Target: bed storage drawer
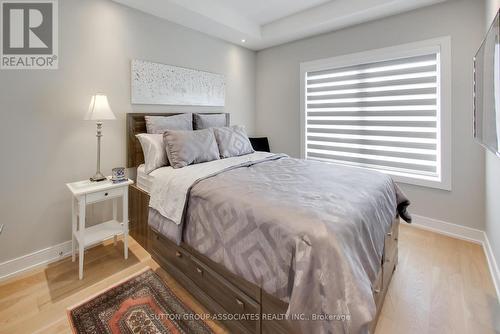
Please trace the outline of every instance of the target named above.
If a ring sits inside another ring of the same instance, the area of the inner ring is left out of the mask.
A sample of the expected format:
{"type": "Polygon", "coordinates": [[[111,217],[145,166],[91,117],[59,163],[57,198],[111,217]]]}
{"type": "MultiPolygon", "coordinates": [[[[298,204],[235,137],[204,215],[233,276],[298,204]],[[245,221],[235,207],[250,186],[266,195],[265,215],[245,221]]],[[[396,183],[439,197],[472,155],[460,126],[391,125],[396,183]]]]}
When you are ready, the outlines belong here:
{"type": "Polygon", "coordinates": [[[372,291],[375,302],[377,309],[381,306],[381,302],[383,301],[383,274],[382,270],[380,270],[376,280],[375,281],[372,286],[372,291]]]}
{"type": "Polygon", "coordinates": [[[392,275],[393,272],[397,263],[398,253],[398,248],[396,247],[390,256],[387,256],[386,260],[383,265],[383,285],[385,291],[388,288],[392,275]]]}
{"type": "Polygon", "coordinates": [[[394,252],[397,247],[397,242],[399,234],[399,218],[398,218],[393,221],[393,222],[390,229],[386,234],[385,238],[384,253],[384,263],[386,260],[390,260],[394,252]]]}
{"type": "Polygon", "coordinates": [[[190,255],[185,252],[181,247],[179,247],[173,242],[167,239],[157,232],[155,230],[152,234],[152,238],[151,242],[153,251],[172,264],[181,271],[186,272],[190,270],[190,255]]]}
{"type": "Polygon", "coordinates": [[[260,320],[257,319],[260,314],[260,305],[255,301],[242,292],[223,277],[211,269],[202,262],[192,256],[191,263],[194,282],[231,315],[246,316],[240,321],[245,328],[252,332],[256,332],[260,327],[260,320]]]}

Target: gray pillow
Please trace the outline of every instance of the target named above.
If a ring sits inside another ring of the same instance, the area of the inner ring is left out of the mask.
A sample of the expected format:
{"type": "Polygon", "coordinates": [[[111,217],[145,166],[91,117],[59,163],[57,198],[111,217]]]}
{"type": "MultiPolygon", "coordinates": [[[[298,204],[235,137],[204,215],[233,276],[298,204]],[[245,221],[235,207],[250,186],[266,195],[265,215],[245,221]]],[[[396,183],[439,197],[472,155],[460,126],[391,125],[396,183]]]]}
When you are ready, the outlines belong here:
{"type": "Polygon", "coordinates": [[[194,114],[194,128],[195,130],[211,128],[228,126],[230,124],[227,124],[226,114],[194,114]]]}
{"type": "Polygon", "coordinates": [[[153,134],[163,134],[167,130],[184,130],[189,131],[193,130],[193,120],[191,112],[186,114],[182,114],[171,116],[145,116],[146,126],[147,132],[153,134]]]}
{"type": "Polygon", "coordinates": [[[167,130],[164,134],[165,147],[169,161],[173,168],[181,168],[188,165],[220,159],[217,143],[212,129],[203,129],[205,130],[186,131],[167,130]]]}
{"type": "Polygon", "coordinates": [[[244,127],[238,125],[230,127],[221,127],[213,129],[221,157],[222,158],[226,158],[248,154],[255,152],[245,131],[244,127]]]}

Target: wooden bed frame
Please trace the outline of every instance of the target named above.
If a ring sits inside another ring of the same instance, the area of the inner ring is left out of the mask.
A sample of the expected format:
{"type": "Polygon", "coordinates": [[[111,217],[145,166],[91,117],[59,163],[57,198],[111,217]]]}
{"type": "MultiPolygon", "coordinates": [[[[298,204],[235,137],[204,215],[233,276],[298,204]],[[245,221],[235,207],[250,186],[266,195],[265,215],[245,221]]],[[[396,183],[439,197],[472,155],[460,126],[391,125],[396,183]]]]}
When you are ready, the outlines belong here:
{"type": "MultiPolygon", "coordinates": [[[[223,266],[214,262],[205,256],[183,243],[179,246],[148,226],[149,194],[134,185],[129,188],[129,205],[130,235],[147,250],[158,263],[212,313],[223,314],[259,314],[259,320],[237,320],[220,321],[233,333],[291,333],[295,332],[288,321],[282,320],[261,320],[263,314],[283,315],[289,305],[268,294],[259,287],[230,272],[223,266]]],[[[386,235],[381,267],[375,283],[372,289],[377,308],[377,315],[371,326],[370,332],[374,332],[387,290],[398,260],[398,246],[399,218],[395,217],[390,232],[386,235]]],[[[134,135],[147,132],[144,117],[148,115],[163,116],[172,116],[180,113],[150,114],[142,114],[133,113],[127,115],[127,167],[135,168],[144,162],[141,145],[134,135]]],[[[225,114],[228,126],[229,124],[229,114],[225,114]]]]}

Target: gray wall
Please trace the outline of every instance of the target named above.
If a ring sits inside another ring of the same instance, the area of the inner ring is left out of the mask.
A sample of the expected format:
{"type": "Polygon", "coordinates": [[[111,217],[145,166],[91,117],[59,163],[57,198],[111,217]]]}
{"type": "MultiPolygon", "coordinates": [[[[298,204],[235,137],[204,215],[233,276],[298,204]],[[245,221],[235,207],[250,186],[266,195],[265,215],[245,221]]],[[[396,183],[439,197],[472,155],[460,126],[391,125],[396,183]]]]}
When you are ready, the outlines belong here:
{"type": "MultiPolygon", "coordinates": [[[[486,163],[485,168],[486,174],[485,178],[486,188],[486,233],[487,235],[498,265],[500,268],[500,183],[500,158],[495,156],[492,152],[486,151],[486,163]]],[[[486,17],[485,32],[486,32],[494,18],[500,6],[500,0],[486,0],[486,17]]]]}
{"type": "MultiPolygon", "coordinates": [[[[125,165],[125,114],[129,112],[154,112],[198,110],[219,111],[212,108],[182,108],[154,106],[130,106],[130,60],[137,58],[220,73],[227,75],[226,111],[231,113],[233,123],[244,124],[252,135],[254,131],[255,83],[255,52],[227,43],[105,0],[59,0],[60,69],[55,71],[2,71],[0,75],[0,154],[2,158],[0,178],[0,222],[6,225],[0,239],[0,263],[71,239],[70,195],[64,183],[87,178],[95,172],[95,123],[83,120],[92,94],[99,91],[107,94],[118,120],[104,123],[102,171],[109,174],[112,167],[125,165]]],[[[98,219],[98,210],[91,210],[92,219],[98,219]]]]}
{"type": "Polygon", "coordinates": [[[484,33],[484,3],[479,0],[456,0],[346,29],[339,31],[299,41],[257,52],[257,107],[256,126],[259,135],[269,135],[273,151],[286,153],[298,157],[300,153],[299,108],[299,66],[301,62],[347,54],[450,35],[452,39],[452,141],[453,145],[452,158],[452,192],[403,184],[402,188],[412,201],[411,211],[416,214],[484,230],[484,152],[472,139],[472,60],[484,33]]]}

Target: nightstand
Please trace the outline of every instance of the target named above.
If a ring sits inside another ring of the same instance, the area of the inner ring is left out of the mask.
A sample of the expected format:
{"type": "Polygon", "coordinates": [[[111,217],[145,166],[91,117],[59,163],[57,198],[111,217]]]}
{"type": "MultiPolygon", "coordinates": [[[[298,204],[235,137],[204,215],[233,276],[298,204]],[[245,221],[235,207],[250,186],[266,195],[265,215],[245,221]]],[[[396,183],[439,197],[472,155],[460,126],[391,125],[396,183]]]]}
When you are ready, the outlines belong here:
{"type": "Polygon", "coordinates": [[[134,183],[130,180],[118,183],[114,183],[109,180],[98,182],[92,182],[88,180],[65,184],[73,195],[72,202],[72,261],[75,261],[76,244],[78,243],[79,267],[79,279],[83,279],[84,250],[89,247],[97,244],[114,236],[114,244],[116,245],[117,236],[123,234],[124,248],[124,258],[128,259],[128,235],[129,231],[128,222],[128,186],[134,183]],[[87,228],[85,225],[86,206],[95,203],[108,200],[113,200],[113,219],[87,228]],[[123,209],[122,222],[117,221],[117,213],[118,201],[121,197],[123,204],[123,209]]]}

